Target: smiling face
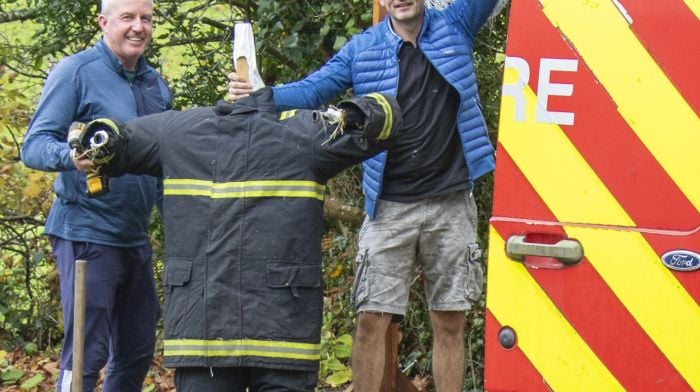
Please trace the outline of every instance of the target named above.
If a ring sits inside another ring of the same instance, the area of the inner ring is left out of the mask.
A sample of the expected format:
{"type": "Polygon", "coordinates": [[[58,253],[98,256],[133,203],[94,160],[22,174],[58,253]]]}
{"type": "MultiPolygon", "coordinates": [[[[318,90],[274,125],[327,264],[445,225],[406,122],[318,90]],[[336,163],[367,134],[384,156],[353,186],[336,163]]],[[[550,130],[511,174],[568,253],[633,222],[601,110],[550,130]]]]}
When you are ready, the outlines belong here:
{"type": "Polygon", "coordinates": [[[99,24],[103,32],[105,42],[121,62],[125,70],[135,71],[138,58],[143,54],[152,37],[152,0],[119,0],[117,1],[108,1],[98,19],[99,24]]]}
{"type": "Polygon", "coordinates": [[[385,7],[392,20],[404,23],[410,23],[421,22],[424,8],[424,0],[380,0],[380,4],[385,7]]]}
{"type": "Polygon", "coordinates": [[[397,33],[404,38],[412,41],[420,30],[425,6],[423,0],[380,0],[380,4],[385,8],[391,19],[392,25],[397,33]],[[408,36],[404,36],[403,32],[407,32],[408,36]]]}

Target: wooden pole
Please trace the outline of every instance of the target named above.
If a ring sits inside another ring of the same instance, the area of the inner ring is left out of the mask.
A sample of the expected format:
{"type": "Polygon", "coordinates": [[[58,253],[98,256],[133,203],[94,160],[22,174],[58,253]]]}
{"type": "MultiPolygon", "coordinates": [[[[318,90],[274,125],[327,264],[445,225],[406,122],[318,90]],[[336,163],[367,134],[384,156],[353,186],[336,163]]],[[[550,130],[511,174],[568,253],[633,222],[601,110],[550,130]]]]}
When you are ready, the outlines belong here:
{"type": "Polygon", "coordinates": [[[83,376],[84,354],[85,330],[86,285],[86,274],[87,260],[75,260],[75,266],[74,289],[74,299],[73,346],[72,370],[71,385],[71,392],[83,392],[83,376]]]}
{"type": "Polygon", "coordinates": [[[235,68],[236,66],[236,72],[239,77],[243,79],[244,82],[250,82],[249,73],[249,66],[246,57],[240,56],[242,57],[237,58],[236,61],[235,68]]]}
{"type": "Polygon", "coordinates": [[[386,9],[380,5],[378,0],[373,0],[373,24],[376,24],[382,20],[386,14],[386,9]]]}
{"type": "Polygon", "coordinates": [[[397,391],[398,356],[398,348],[399,338],[398,323],[392,321],[387,332],[385,339],[385,362],[384,373],[381,386],[379,391],[386,392],[392,392],[397,391]]]}

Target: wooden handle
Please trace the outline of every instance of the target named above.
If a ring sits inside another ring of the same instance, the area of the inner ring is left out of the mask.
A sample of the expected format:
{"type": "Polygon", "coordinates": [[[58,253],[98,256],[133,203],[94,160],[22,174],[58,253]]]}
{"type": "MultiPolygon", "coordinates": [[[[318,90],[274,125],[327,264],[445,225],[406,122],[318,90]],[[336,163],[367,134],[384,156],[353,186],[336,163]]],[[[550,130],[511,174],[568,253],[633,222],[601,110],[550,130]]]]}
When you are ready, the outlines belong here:
{"type": "Polygon", "coordinates": [[[380,5],[378,0],[374,0],[373,3],[373,17],[372,21],[373,25],[375,25],[381,21],[383,20],[386,15],[386,9],[381,4],[380,5]]]}
{"type": "Polygon", "coordinates": [[[83,392],[83,375],[84,353],[85,331],[86,284],[86,274],[87,260],[75,260],[74,295],[73,352],[71,386],[71,391],[76,392],[76,391],[83,392]]]}
{"type": "Polygon", "coordinates": [[[246,57],[241,56],[236,59],[236,72],[239,77],[243,79],[244,79],[245,82],[249,83],[249,70],[248,63],[246,57]]]}

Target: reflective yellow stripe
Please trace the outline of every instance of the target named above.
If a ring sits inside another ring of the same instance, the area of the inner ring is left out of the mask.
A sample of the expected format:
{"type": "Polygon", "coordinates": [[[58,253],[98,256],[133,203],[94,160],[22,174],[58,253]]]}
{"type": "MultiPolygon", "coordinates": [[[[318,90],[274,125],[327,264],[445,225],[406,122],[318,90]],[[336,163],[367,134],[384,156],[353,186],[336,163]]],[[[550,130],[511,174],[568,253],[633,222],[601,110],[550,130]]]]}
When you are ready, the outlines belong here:
{"type": "Polygon", "coordinates": [[[371,93],[366,95],[376,100],[382,108],[385,116],[383,128],[379,135],[377,136],[377,140],[384,140],[388,139],[391,134],[391,130],[393,125],[393,114],[391,106],[384,96],[380,94],[376,93],[371,93]]]}
{"type": "Polygon", "coordinates": [[[516,326],[519,347],[542,376],[553,391],[623,391],[624,389],[552,302],[535,281],[522,264],[508,259],[503,251],[505,247],[504,240],[491,225],[489,241],[489,262],[488,266],[489,288],[486,304],[501,325],[516,326]],[[553,345],[557,346],[555,350],[545,349],[553,345]],[[490,288],[500,288],[495,291],[490,288]]]}
{"type": "MultiPolygon", "coordinates": [[[[700,212],[700,183],[696,171],[688,168],[700,168],[700,156],[696,149],[700,142],[700,119],[690,106],[669,80],[635,35],[612,1],[563,1],[541,0],[544,13],[553,25],[557,27],[576,50],[618,107],[618,111],[661,165],[700,212]]],[[[697,0],[688,2],[698,8],[697,0]]],[[[679,56],[699,54],[678,53],[679,56]]]]}
{"type": "Polygon", "coordinates": [[[297,110],[298,109],[292,109],[294,110],[285,111],[280,114],[280,120],[285,120],[290,118],[294,116],[297,110]]]}
{"type": "Polygon", "coordinates": [[[191,179],[164,179],[164,196],[200,196],[214,198],[290,197],[305,198],[313,198],[323,201],[325,192],[325,185],[311,181],[301,180],[257,180],[237,182],[215,183],[210,181],[191,179]]]}
{"type": "Polygon", "coordinates": [[[195,184],[199,185],[212,186],[210,185],[214,182],[208,180],[186,179],[174,179],[170,178],[168,179],[164,179],[164,183],[169,184],[178,185],[185,184],[189,185],[190,184],[195,184]]]}
{"type": "Polygon", "coordinates": [[[279,341],[244,339],[226,340],[172,339],[165,339],[164,344],[164,356],[193,356],[212,357],[229,356],[233,357],[244,356],[255,356],[273,358],[312,360],[320,360],[320,344],[287,342],[288,341],[279,341]]]}

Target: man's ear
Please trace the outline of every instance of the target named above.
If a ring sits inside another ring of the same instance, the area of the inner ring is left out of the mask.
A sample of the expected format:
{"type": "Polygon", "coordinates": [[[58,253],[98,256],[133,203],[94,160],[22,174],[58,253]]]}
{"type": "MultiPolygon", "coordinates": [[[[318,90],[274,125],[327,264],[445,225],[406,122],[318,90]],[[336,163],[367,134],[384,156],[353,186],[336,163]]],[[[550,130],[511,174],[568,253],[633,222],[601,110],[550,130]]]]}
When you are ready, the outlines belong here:
{"type": "Polygon", "coordinates": [[[99,14],[97,18],[98,19],[98,23],[101,29],[104,30],[107,24],[107,19],[105,15],[101,14],[99,14]]]}

